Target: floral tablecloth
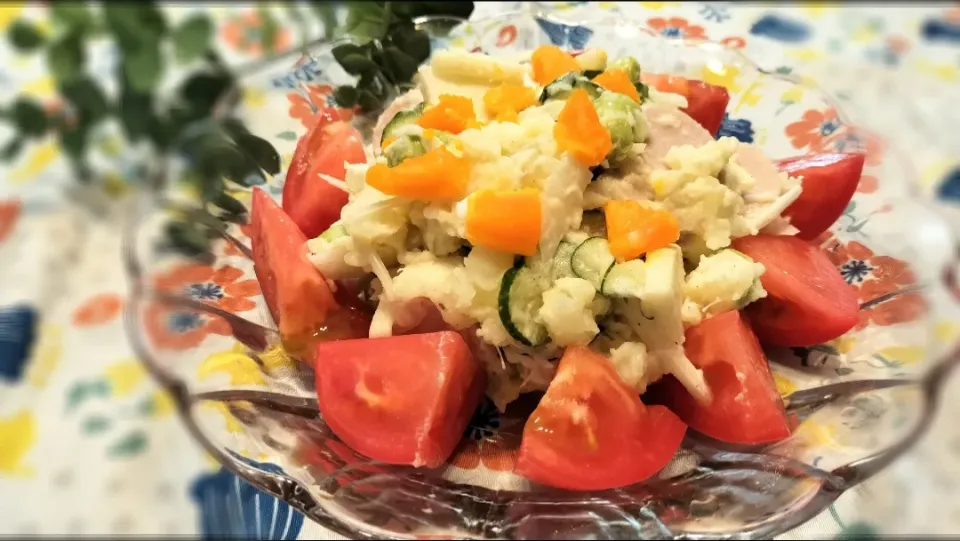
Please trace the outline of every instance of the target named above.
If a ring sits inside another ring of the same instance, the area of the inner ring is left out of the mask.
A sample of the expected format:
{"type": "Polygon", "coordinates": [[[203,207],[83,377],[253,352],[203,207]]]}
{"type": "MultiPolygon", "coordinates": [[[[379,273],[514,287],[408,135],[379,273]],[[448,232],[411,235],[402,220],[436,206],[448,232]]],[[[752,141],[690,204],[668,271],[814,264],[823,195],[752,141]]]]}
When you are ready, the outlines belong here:
{"type": "MultiPolygon", "coordinates": [[[[259,493],[216,465],[192,442],[173,413],[171,402],[146,375],[127,344],[120,317],[127,285],[120,263],[120,229],[116,207],[109,197],[95,205],[75,203],[84,192],[75,188],[55,141],[38,141],[0,175],[0,534],[125,534],[252,535],[282,539],[335,537],[277,500],[259,493]],[[256,519],[269,515],[269,525],[256,519]]],[[[900,134],[896,141],[915,158],[921,192],[939,200],[951,219],[958,213],[949,205],[960,197],[960,108],[960,4],[911,5],[853,4],[848,7],[816,3],[780,7],[749,4],[686,2],[545,2],[532,4],[558,18],[576,21],[617,14],[668,36],[706,37],[743,50],[761,64],[812,75],[836,95],[852,97],[851,113],[875,129],[900,134]]],[[[913,454],[891,469],[888,486],[917,491],[894,513],[869,509],[861,489],[847,494],[822,515],[794,533],[797,537],[820,538],[855,532],[960,533],[960,505],[948,495],[960,480],[954,464],[960,451],[960,430],[943,420],[913,454]]],[[[231,62],[243,62],[258,57],[260,21],[253,5],[208,6],[168,7],[171,19],[204,8],[216,19],[218,45],[231,62]]],[[[37,60],[13,52],[1,44],[0,93],[5,101],[18,92],[27,92],[51,108],[58,106],[52,83],[37,60]]],[[[107,191],[118,199],[129,190],[124,152],[116,140],[101,140],[107,191]]],[[[47,28],[45,7],[7,2],[0,7],[0,28],[6,28],[18,17],[29,17],[47,28]]],[[[90,68],[101,78],[113,73],[110,50],[94,55],[90,68]]],[[[321,96],[289,95],[290,117],[297,117],[321,96]]],[[[520,2],[478,3],[476,17],[519,8],[520,2]]],[[[946,339],[960,331],[957,322],[944,321],[938,329],[946,339]]],[[[294,40],[292,25],[279,31],[278,41],[294,40]]],[[[944,408],[960,411],[959,401],[949,398],[944,408]]]]}

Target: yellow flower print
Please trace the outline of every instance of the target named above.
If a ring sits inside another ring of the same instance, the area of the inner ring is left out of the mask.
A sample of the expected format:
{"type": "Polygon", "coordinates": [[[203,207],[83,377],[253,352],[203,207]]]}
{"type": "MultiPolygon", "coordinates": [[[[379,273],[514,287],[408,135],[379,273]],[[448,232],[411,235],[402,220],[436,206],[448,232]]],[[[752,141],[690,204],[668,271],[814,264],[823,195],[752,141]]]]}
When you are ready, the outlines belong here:
{"type": "Polygon", "coordinates": [[[880,349],[877,353],[889,361],[895,361],[905,365],[915,364],[922,361],[927,358],[927,353],[926,348],[921,347],[901,346],[894,346],[880,349]]]}
{"type": "Polygon", "coordinates": [[[925,167],[918,182],[924,187],[928,188],[932,187],[936,184],[943,180],[949,171],[958,164],[953,160],[946,159],[942,159],[925,167]]]}
{"type": "Polygon", "coordinates": [[[265,385],[265,380],[263,374],[256,362],[247,354],[245,346],[237,342],[231,349],[209,355],[197,369],[197,375],[202,380],[206,379],[217,373],[227,373],[231,385],[265,385]]]}
{"type": "Polygon", "coordinates": [[[175,406],[172,398],[165,390],[156,390],[151,397],[152,406],[151,413],[152,418],[159,418],[164,417],[173,413],[175,406]]]}
{"type": "Polygon", "coordinates": [[[0,465],[0,473],[7,475],[19,477],[29,477],[33,475],[33,468],[23,465],[23,461],[28,452],[34,447],[37,436],[36,420],[32,413],[24,410],[8,418],[0,418],[0,465]]]}
{"type": "Polygon", "coordinates": [[[52,77],[46,76],[26,84],[21,87],[22,92],[34,98],[41,100],[51,98],[55,96],[55,89],[52,77]]]}
{"type": "Polygon", "coordinates": [[[106,368],[106,378],[109,384],[112,396],[117,397],[125,397],[131,395],[147,377],[144,369],[139,361],[134,360],[125,360],[114,364],[106,368]]]}
{"type": "Polygon", "coordinates": [[[242,95],[242,101],[245,106],[254,109],[262,107],[267,101],[265,92],[261,90],[253,88],[248,88],[243,90],[242,95]]]}
{"type": "Polygon", "coordinates": [[[960,70],[955,66],[950,64],[933,62],[926,60],[917,60],[914,65],[914,69],[923,74],[928,75],[946,82],[952,82],[960,80],[960,70]]]}
{"type": "Polygon", "coordinates": [[[291,358],[279,344],[276,344],[271,346],[260,355],[260,359],[263,361],[266,371],[271,374],[276,374],[285,370],[296,368],[297,361],[291,358]]]}
{"type": "Polygon", "coordinates": [[[802,85],[794,85],[789,89],[782,94],[780,98],[781,102],[788,103],[797,103],[802,101],[804,95],[805,89],[802,85]]]}
{"type": "Polygon", "coordinates": [[[58,365],[62,357],[61,326],[52,324],[45,324],[40,328],[35,353],[27,372],[27,381],[35,387],[42,388],[46,386],[50,377],[58,365]]]}
{"type": "Polygon", "coordinates": [[[6,2],[0,5],[0,28],[5,29],[12,24],[12,22],[18,18],[23,10],[25,4],[22,2],[6,2]]]}
{"type": "Polygon", "coordinates": [[[773,375],[775,386],[782,397],[786,397],[796,391],[797,387],[791,380],[782,374],[774,373],[773,375]]]}
{"type": "Polygon", "coordinates": [[[847,336],[843,336],[832,341],[829,343],[841,354],[846,354],[850,352],[856,344],[856,340],[852,337],[847,336]]]}
{"type": "Polygon", "coordinates": [[[960,338],[960,325],[950,320],[943,320],[935,324],[934,329],[934,335],[937,341],[943,344],[949,344],[960,338]]]}
{"type": "Polygon", "coordinates": [[[810,447],[815,447],[838,448],[838,443],[836,440],[836,428],[818,423],[811,419],[805,421],[795,430],[794,435],[800,440],[810,447]]]}
{"type": "Polygon", "coordinates": [[[792,59],[802,62],[811,62],[820,60],[826,57],[826,53],[819,49],[812,47],[804,47],[800,48],[794,49],[787,51],[787,56],[792,59]]]}
{"type": "MultiPolygon", "coordinates": [[[[244,430],[242,424],[232,413],[229,408],[225,403],[216,401],[207,401],[202,403],[202,408],[210,410],[215,410],[220,412],[225,422],[225,428],[228,432],[233,434],[242,432],[244,430]]],[[[236,408],[240,403],[234,403],[236,408]]]]}
{"type": "Polygon", "coordinates": [[[701,69],[701,79],[709,84],[726,87],[732,93],[739,92],[741,87],[736,84],[736,80],[740,73],[739,69],[733,66],[726,66],[719,63],[711,63],[701,69]]]}
{"type": "Polygon", "coordinates": [[[828,11],[836,9],[838,5],[831,3],[814,1],[799,2],[799,6],[802,11],[813,18],[818,18],[825,14],[828,11]]]}
{"type": "Polygon", "coordinates": [[[642,1],[637,3],[642,7],[649,10],[657,11],[680,4],[680,2],[662,1],[654,1],[644,2],[642,1]]]}
{"type": "Polygon", "coordinates": [[[22,184],[36,179],[37,175],[44,171],[56,158],[60,156],[60,149],[57,143],[53,141],[49,141],[31,149],[28,153],[26,163],[20,165],[13,170],[8,177],[9,181],[13,184],[22,184]]]}
{"type": "Polygon", "coordinates": [[[876,39],[879,34],[876,28],[870,25],[865,24],[855,29],[851,34],[850,38],[853,43],[867,43],[876,39]]]}

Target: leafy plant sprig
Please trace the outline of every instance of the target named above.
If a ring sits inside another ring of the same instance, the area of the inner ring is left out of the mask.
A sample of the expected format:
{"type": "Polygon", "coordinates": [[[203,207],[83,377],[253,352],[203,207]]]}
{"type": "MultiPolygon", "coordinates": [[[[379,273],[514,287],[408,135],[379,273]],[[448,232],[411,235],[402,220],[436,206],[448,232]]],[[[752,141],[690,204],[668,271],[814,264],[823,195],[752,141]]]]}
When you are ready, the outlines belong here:
{"type": "MultiPolygon", "coordinates": [[[[167,236],[170,246],[194,255],[207,252],[218,225],[245,220],[246,206],[229,194],[231,188],[254,186],[281,171],[280,156],[269,142],[253,134],[230,111],[238,96],[237,71],[226,65],[213,45],[214,25],[207,16],[198,13],[173,26],[155,1],[131,3],[49,3],[52,30],[48,33],[27,20],[17,20],[8,29],[8,40],[19,51],[43,56],[63,105],[54,113],[24,94],[0,110],[0,120],[13,126],[16,135],[0,147],[0,159],[16,158],[28,141],[55,136],[80,181],[89,181],[95,176],[88,157],[99,128],[115,119],[130,142],[145,143],[152,151],[147,158],[155,164],[171,154],[186,158],[184,175],[200,197],[202,209],[168,226],[167,236]],[[87,72],[89,48],[104,38],[116,44],[116,89],[109,90],[87,72]],[[171,63],[191,69],[173,93],[157,91],[171,63]]],[[[342,107],[358,107],[363,112],[377,111],[400,90],[408,87],[420,63],[430,56],[430,38],[412,22],[421,15],[446,15],[467,18],[473,10],[473,2],[356,2],[349,5],[345,26],[338,28],[334,7],[328,2],[309,2],[305,11],[296,2],[286,5],[294,21],[304,21],[311,15],[320,21],[329,36],[348,42],[333,48],[334,57],[347,73],[357,76],[357,84],[338,87],[334,97],[342,107]]],[[[280,25],[267,8],[260,6],[261,38],[268,57],[288,54],[274,49],[280,25]]],[[[300,30],[304,43],[309,42],[304,25],[300,30]]]]}

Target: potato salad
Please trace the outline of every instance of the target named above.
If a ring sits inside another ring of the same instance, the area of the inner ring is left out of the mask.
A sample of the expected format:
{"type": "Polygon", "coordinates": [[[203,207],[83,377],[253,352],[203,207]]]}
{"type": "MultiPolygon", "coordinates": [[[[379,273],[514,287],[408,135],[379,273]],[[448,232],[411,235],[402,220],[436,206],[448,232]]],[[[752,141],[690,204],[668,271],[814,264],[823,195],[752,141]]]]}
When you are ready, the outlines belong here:
{"type": "Polygon", "coordinates": [[[556,361],[569,347],[584,346],[609,358],[623,382],[640,393],[667,374],[675,377],[697,401],[708,403],[712,396],[703,374],[684,354],[685,330],[724,313],[738,310],[768,295],[760,281],[766,267],[730,245],[736,238],[759,234],[793,235],[796,231],[782,213],[802,194],[799,180],[779,171],[759,149],[730,137],[717,138],[689,106],[686,92],[651,83],[633,57],[611,58],[602,50],[586,50],[575,56],[549,45],[519,59],[501,59],[477,53],[438,50],[419,70],[416,87],[400,97],[380,116],[365,163],[346,164],[345,180],[326,179],[349,192],[338,221],[307,243],[310,262],[329,280],[366,279],[368,296],[376,305],[368,335],[373,338],[404,334],[432,319],[472,339],[475,354],[487,373],[486,393],[501,410],[524,392],[546,389],[554,377],[556,361]]]}

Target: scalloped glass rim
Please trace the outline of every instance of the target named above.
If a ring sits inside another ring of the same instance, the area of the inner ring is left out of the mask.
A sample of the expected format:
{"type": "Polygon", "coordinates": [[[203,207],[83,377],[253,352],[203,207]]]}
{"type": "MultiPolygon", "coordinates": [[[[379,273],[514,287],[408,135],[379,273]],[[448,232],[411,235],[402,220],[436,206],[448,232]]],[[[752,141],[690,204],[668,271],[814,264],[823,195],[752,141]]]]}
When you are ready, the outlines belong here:
{"type": "MultiPolygon", "coordinates": [[[[677,532],[670,521],[663,518],[662,495],[676,489],[677,477],[652,481],[622,490],[585,494],[548,490],[517,492],[491,489],[425,477],[422,473],[408,468],[388,467],[400,492],[414,484],[418,490],[426,490],[434,497],[445,491],[459,507],[454,510],[461,515],[469,508],[473,516],[461,517],[466,528],[451,537],[510,537],[523,538],[546,535],[547,526],[536,521],[544,506],[566,505],[570,515],[596,515],[567,523],[554,514],[552,519],[573,529],[551,531],[552,535],[569,534],[585,527],[599,537],[646,536],[681,536],[693,538],[741,537],[762,538],[785,532],[813,517],[847,489],[864,480],[894,459],[924,431],[933,415],[938,381],[947,378],[928,376],[924,381],[919,418],[911,431],[894,445],[828,472],[789,458],[760,455],[691,436],[686,445],[700,454],[701,465],[712,462],[750,472],[751,480],[768,483],[770,488],[785,479],[797,480],[798,485],[783,485],[781,492],[804,485],[808,489],[796,498],[781,502],[785,507],[765,518],[759,517],[745,529],[724,531],[721,525],[706,523],[677,532]],[[527,524],[510,524],[520,516],[534,519],[527,524]],[[598,505],[607,513],[598,515],[598,505]]],[[[260,488],[284,500],[328,528],[354,538],[397,536],[395,532],[356,520],[348,513],[336,514],[290,476],[264,471],[231,451],[219,448],[203,430],[192,410],[199,400],[212,396],[193,393],[187,383],[159,365],[144,339],[140,308],[151,296],[143,282],[144,274],[134,237],[126,246],[126,261],[131,279],[131,300],[126,311],[126,322],[131,341],[152,376],[171,393],[190,434],[225,467],[260,488]]],[[[653,37],[659,45],[737,56],[742,64],[762,75],[809,88],[834,109],[842,122],[852,127],[840,104],[813,81],[794,75],[785,75],[764,70],[745,55],[715,42],[703,40],[666,40],[648,30],[614,20],[591,21],[592,25],[614,24],[653,37]]],[[[791,395],[791,405],[798,413],[821,406],[840,396],[883,387],[915,386],[916,378],[906,377],[898,379],[852,380],[825,387],[802,390],[791,395]]],[[[136,234],[144,216],[156,205],[143,199],[133,213],[135,225],[128,229],[136,234]]],[[[557,20],[551,16],[518,12],[469,23],[474,27],[522,15],[557,20]]],[[[912,179],[916,176],[908,159],[900,159],[897,166],[912,179]]],[[[293,405],[300,408],[316,408],[308,399],[293,405]]],[[[908,203],[922,213],[925,205],[912,199],[908,203]]],[[[954,365],[955,357],[939,366],[943,371],[954,365]]],[[[418,21],[428,25],[433,17],[418,21]]]]}

